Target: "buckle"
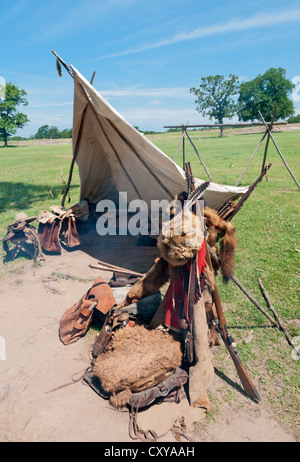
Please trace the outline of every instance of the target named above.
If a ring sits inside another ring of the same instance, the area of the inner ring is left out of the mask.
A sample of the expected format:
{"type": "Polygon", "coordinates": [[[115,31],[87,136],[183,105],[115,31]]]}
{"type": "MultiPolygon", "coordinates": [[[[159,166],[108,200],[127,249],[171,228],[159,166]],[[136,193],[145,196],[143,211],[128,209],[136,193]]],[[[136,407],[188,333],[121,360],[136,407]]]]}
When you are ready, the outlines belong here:
{"type": "Polygon", "coordinates": [[[158,391],[160,396],[167,396],[169,394],[169,390],[164,384],[160,384],[158,387],[158,391]]]}

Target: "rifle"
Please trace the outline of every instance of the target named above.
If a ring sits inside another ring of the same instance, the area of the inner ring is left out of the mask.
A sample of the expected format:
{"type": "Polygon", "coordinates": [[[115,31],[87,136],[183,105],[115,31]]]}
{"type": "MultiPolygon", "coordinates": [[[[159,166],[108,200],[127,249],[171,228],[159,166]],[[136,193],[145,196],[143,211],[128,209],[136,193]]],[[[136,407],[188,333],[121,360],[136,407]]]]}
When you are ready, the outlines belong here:
{"type": "Polygon", "coordinates": [[[248,190],[240,199],[237,204],[233,203],[226,204],[221,207],[217,212],[219,216],[221,216],[226,214],[226,220],[231,220],[234,216],[241,208],[250,195],[253,191],[257,185],[262,179],[264,175],[266,175],[268,171],[272,165],[272,163],[269,163],[262,171],[261,173],[255,182],[250,186],[248,190]],[[226,206],[231,206],[231,210],[227,212],[226,206]]]}
{"type": "MultiPolygon", "coordinates": [[[[253,383],[241,361],[236,350],[233,345],[233,339],[228,331],[217,286],[216,282],[214,285],[214,289],[212,292],[213,299],[215,304],[218,317],[218,322],[216,325],[217,329],[220,334],[223,341],[232,359],[235,366],[243,387],[246,393],[256,401],[260,401],[260,396],[255,388],[253,383]]],[[[207,245],[206,239],[204,237],[206,248],[206,260],[209,267],[213,271],[211,260],[207,245]]],[[[190,180],[191,190],[194,186],[194,183],[190,165],[188,162],[186,165],[186,170],[190,176],[190,180]]]]}

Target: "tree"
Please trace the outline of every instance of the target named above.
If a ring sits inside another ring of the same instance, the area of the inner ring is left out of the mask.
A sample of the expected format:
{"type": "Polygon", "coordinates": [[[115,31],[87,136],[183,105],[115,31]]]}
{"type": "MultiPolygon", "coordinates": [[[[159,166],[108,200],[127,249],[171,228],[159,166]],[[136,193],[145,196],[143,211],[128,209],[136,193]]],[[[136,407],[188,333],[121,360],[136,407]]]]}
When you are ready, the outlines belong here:
{"type": "Polygon", "coordinates": [[[25,98],[26,94],[25,90],[20,89],[12,83],[6,83],[5,88],[5,92],[2,99],[0,99],[0,136],[3,138],[5,146],[7,146],[8,137],[16,133],[18,128],[22,128],[30,122],[26,115],[22,113],[17,111],[17,106],[22,105],[26,106],[29,104],[25,98]]]}
{"type": "Polygon", "coordinates": [[[60,133],[60,138],[64,139],[71,138],[72,138],[72,128],[70,129],[64,128],[66,129],[63,129],[60,133]]]}
{"type": "Polygon", "coordinates": [[[36,139],[49,139],[68,138],[72,138],[72,129],[64,129],[61,131],[59,131],[58,127],[54,126],[49,127],[49,125],[44,125],[39,128],[37,132],[34,136],[33,138],[36,139]]]}
{"type": "Polygon", "coordinates": [[[297,115],[292,117],[290,117],[287,121],[287,122],[292,124],[296,123],[300,123],[300,114],[297,115]]]}
{"type": "MultiPolygon", "coordinates": [[[[220,75],[204,77],[201,78],[201,83],[198,89],[194,87],[190,88],[190,92],[197,96],[195,102],[197,105],[196,110],[204,116],[208,115],[210,119],[214,118],[219,124],[223,124],[224,117],[231,119],[236,113],[239,107],[232,97],[238,93],[239,87],[238,77],[230,73],[228,80],[220,75]]],[[[223,127],[221,127],[221,137],[223,134],[223,127]]]]}
{"type": "Polygon", "coordinates": [[[40,127],[37,132],[34,136],[35,139],[45,139],[49,138],[49,125],[44,125],[40,127]]]}
{"type": "Polygon", "coordinates": [[[244,122],[249,121],[253,121],[259,119],[259,110],[266,121],[271,121],[275,104],[277,104],[276,115],[275,120],[284,119],[294,114],[294,108],[292,100],[289,97],[295,85],[286,78],[286,71],[282,68],[271,68],[262,75],[259,75],[254,79],[250,81],[241,83],[240,88],[240,93],[238,101],[240,105],[240,109],[238,113],[239,120],[244,122]]]}
{"type": "Polygon", "coordinates": [[[51,126],[49,129],[49,134],[48,138],[53,139],[58,139],[60,138],[60,134],[59,130],[57,126],[51,126]]]}

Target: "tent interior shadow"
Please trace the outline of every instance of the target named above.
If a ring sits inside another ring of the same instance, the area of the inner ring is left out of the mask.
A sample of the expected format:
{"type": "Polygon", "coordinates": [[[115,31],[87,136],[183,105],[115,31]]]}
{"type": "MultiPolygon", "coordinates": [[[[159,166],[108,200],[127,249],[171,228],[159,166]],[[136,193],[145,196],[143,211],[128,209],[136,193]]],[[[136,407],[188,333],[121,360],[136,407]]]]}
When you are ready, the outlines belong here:
{"type": "Polygon", "coordinates": [[[81,243],[79,249],[94,259],[104,261],[107,263],[131,270],[143,273],[149,270],[154,262],[155,258],[159,257],[159,252],[156,246],[142,245],[138,245],[138,236],[124,235],[109,235],[101,236],[97,233],[96,226],[96,222],[91,219],[88,223],[78,227],[78,231],[81,243]]]}

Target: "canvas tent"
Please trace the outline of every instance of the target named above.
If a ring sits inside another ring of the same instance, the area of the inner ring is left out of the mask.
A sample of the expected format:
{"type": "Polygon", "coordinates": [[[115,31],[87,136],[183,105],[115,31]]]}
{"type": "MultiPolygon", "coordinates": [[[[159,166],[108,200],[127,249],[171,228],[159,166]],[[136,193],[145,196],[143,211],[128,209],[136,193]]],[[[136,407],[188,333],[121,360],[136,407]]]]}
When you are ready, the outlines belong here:
{"type": "MultiPolygon", "coordinates": [[[[181,168],[137,130],[116,111],[74,67],[70,65],[69,70],[74,79],[73,147],[73,159],[78,164],[80,179],[80,200],[88,199],[91,204],[103,199],[112,199],[117,203],[119,192],[126,192],[128,202],[138,198],[146,201],[147,205],[151,207],[151,200],[159,200],[166,199],[170,202],[178,192],[186,189],[185,173],[181,168]]],[[[204,195],[206,205],[217,209],[229,200],[234,200],[242,196],[249,188],[220,185],[211,182],[204,195]]],[[[196,179],[196,186],[205,180],[196,179]]]]}

